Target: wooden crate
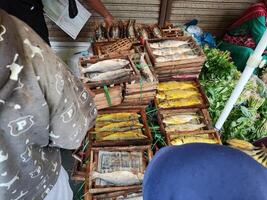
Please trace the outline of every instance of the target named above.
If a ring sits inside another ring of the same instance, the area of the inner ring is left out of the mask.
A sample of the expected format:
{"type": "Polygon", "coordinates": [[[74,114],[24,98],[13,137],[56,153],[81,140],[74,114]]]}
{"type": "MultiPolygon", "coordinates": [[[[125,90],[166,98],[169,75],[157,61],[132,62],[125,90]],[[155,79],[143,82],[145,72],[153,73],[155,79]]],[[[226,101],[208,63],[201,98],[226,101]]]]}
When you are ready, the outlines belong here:
{"type": "Polygon", "coordinates": [[[113,192],[101,194],[97,194],[92,196],[92,200],[102,200],[113,199],[117,199],[119,197],[123,197],[128,199],[127,196],[135,193],[136,194],[142,194],[142,190],[140,189],[133,189],[131,190],[123,191],[113,192]]]}
{"type": "Polygon", "coordinates": [[[205,60],[205,56],[200,46],[196,44],[195,40],[190,36],[184,36],[182,37],[164,38],[157,39],[153,39],[146,41],[145,46],[148,53],[155,68],[165,66],[171,66],[176,67],[181,65],[195,63],[199,63],[199,65],[201,65],[203,64],[205,60]],[[156,58],[152,51],[152,50],[149,44],[151,43],[164,41],[165,40],[173,40],[184,41],[188,41],[189,45],[193,51],[198,57],[193,59],[185,59],[181,60],[158,63],[156,62],[156,58]]]}
{"type": "Polygon", "coordinates": [[[142,168],[141,173],[144,173],[146,168],[148,164],[151,160],[153,155],[150,145],[145,145],[147,146],[138,146],[118,147],[93,147],[91,150],[91,157],[89,169],[88,173],[89,173],[89,180],[88,192],[92,194],[96,194],[113,192],[122,191],[130,191],[134,189],[140,190],[142,187],[142,185],[122,186],[101,186],[95,185],[95,181],[92,178],[91,172],[92,172],[97,169],[99,151],[121,152],[126,152],[130,153],[137,152],[141,152],[143,156],[142,160],[143,160],[142,168]]]}
{"type": "Polygon", "coordinates": [[[124,108],[126,109],[120,108],[122,109],[117,108],[110,110],[103,110],[98,112],[99,114],[103,114],[118,113],[123,112],[138,113],[140,116],[140,123],[143,124],[143,134],[148,137],[144,139],[120,140],[113,140],[97,141],[93,136],[93,134],[91,134],[94,130],[94,128],[92,128],[89,132],[90,136],[90,140],[92,144],[93,147],[112,147],[117,146],[142,145],[147,145],[152,143],[152,136],[150,130],[148,126],[145,109],[138,107],[140,108],[124,108]]]}
{"type": "MultiPolygon", "coordinates": [[[[217,131],[214,129],[215,130],[211,130],[201,131],[193,133],[189,133],[188,135],[196,135],[194,136],[206,134],[209,135],[209,138],[214,139],[218,142],[215,143],[220,144],[222,144],[220,137],[217,131]]],[[[178,135],[177,133],[173,133],[171,134],[166,134],[165,141],[167,145],[172,145],[171,142],[171,135],[178,135]]],[[[187,134],[182,134],[185,135],[187,134]]]]}
{"type": "Polygon", "coordinates": [[[105,90],[103,88],[99,87],[91,90],[87,84],[85,84],[85,88],[89,91],[93,93],[93,98],[97,108],[97,110],[99,110],[107,108],[114,106],[120,105],[122,103],[123,97],[122,95],[123,89],[124,86],[121,84],[113,86],[112,85],[107,87],[108,89],[108,94],[106,94],[105,90]],[[110,101],[109,103],[109,98],[110,97],[110,101]],[[108,96],[107,95],[109,95],[109,97],[108,96]]]}
{"type": "MultiPolygon", "coordinates": [[[[114,85],[122,83],[139,81],[140,79],[140,74],[138,70],[133,63],[129,56],[125,55],[127,56],[110,56],[109,60],[110,59],[126,59],[129,61],[129,65],[125,67],[133,70],[129,77],[128,76],[118,79],[114,80],[100,81],[89,83],[88,83],[85,81],[84,80],[85,85],[91,89],[99,87],[103,87],[105,85],[107,86],[114,85]]],[[[82,73],[82,67],[85,67],[88,63],[93,64],[100,61],[107,60],[106,58],[102,59],[98,59],[88,60],[81,59],[80,62],[81,63],[80,65],[81,79],[83,80],[87,79],[85,77],[85,74],[82,73]]]]}
{"type": "MultiPolygon", "coordinates": [[[[200,95],[201,95],[202,103],[197,105],[188,106],[184,106],[178,107],[177,108],[181,109],[194,108],[207,108],[209,107],[209,103],[206,95],[198,79],[196,78],[177,78],[171,77],[173,78],[166,77],[168,78],[163,78],[159,80],[159,82],[163,82],[176,81],[191,81],[195,82],[196,85],[200,95]]],[[[159,110],[163,109],[164,110],[169,109],[173,109],[176,107],[169,108],[161,108],[160,109],[158,100],[155,96],[154,100],[156,108],[159,110]]]]}
{"type": "Polygon", "coordinates": [[[72,156],[75,159],[71,174],[71,179],[77,181],[84,181],[86,176],[87,166],[90,158],[90,154],[91,144],[89,141],[89,133],[87,133],[83,141],[81,146],[77,149],[73,151],[72,156]]]}

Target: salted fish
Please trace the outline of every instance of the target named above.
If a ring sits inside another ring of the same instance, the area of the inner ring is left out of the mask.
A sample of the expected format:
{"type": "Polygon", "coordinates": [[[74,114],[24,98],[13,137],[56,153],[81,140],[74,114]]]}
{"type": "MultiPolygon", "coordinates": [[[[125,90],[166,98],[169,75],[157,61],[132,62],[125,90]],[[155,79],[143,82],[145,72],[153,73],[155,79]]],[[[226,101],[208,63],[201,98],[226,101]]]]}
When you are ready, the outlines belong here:
{"type": "Polygon", "coordinates": [[[167,48],[178,47],[182,45],[188,44],[188,42],[186,41],[170,40],[165,40],[165,41],[150,43],[150,47],[156,49],[167,48]]]}
{"type": "Polygon", "coordinates": [[[164,119],[163,118],[163,123],[165,123],[167,125],[177,125],[187,123],[195,119],[197,119],[200,117],[197,115],[187,115],[183,114],[185,115],[178,115],[167,117],[164,119]]]}
{"type": "Polygon", "coordinates": [[[195,96],[199,96],[200,95],[199,91],[195,89],[184,90],[178,89],[174,89],[176,90],[161,91],[155,96],[159,99],[170,100],[172,100],[180,98],[187,98],[195,96]]]}
{"type": "Polygon", "coordinates": [[[133,131],[121,132],[117,132],[107,136],[104,137],[100,140],[125,140],[140,139],[144,139],[148,137],[146,136],[142,133],[141,129],[137,129],[141,131],[141,133],[138,133],[133,131]]]}
{"type": "Polygon", "coordinates": [[[109,80],[113,80],[130,75],[132,71],[132,69],[117,69],[119,70],[105,72],[101,73],[96,73],[90,74],[88,75],[88,79],[85,79],[89,82],[105,81],[109,80]]]}
{"type": "Polygon", "coordinates": [[[143,198],[142,193],[138,194],[140,193],[134,193],[130,195],[127,195],[127,197],[123,197],[123,196],[116,198],[116,200],[143,200],[143,198]]]}
{"type": "Polygon", "coordinates": [[[135,174],[131,172],[127,171],[118,171],[107,173],[101,173],[94,171],[92,173],[92,179],[100,179],[107,182],[117,186],[123,186],[132,185],[141,184],[143,180],[144,174],[139,172],[140,173],[135,174]]]}
{"type": "Polygon", "coordinates": [[[95,131],[98,132],[114,132],[116,131],[121,132],[133,130],[142,128],[143,126],[143,124],[142,124],[137,121],[132,121],[134,122],[128,121],[124,122],[113,123],[109,124],[102,127],[95,127],[95,131]]]}
{"type": "Polygon", "coordinates": [[[181,54],[172,54],[174,55],[170,55],[158,57],[156,59],[157,64],[158,63],[165,62],[174,61],[188,59],[192,59],[197,57],[197,55],[193,55],[181,54]]]}
{"type": "Polygon", "coordinates": [[[171,144],[174,145],[179,145],[191,143],[205,143],[212,144],[216,144],[219,142],[216,139],[212,138],[208,138],[196,136],[181,136],[171,141],[171,144]]]}
{"type": "Polygon", "coordinates": [[[142,53],[140,59],[141,70],[140,70],[143,76],[146,76],[144,77],[150,81],[148,82],[152,82],[154,81],[154,77],[150,69],[145,60],[145,53],[142,53]]]}
{"type": "Polygon", "coordinates": [[[186,124],[172,125],[168,126],[165,128],[166,132],[170,132],[183,131],[193,131],[198,130],[206,126],[206,125],[202,123],[200,124],[184,123],[186,124]]]}
{"type": "Polygon", "coordinates": [[[121,69],[129,64],[129,61],[125,59],[108,59],[110,60],[106,60],[100,61],[87,67],[82,69],[82,73],[95,72],[107,72],[116,70],[121,69]]]}
{"type": "Polygon", "coordinates": [[[132,113],[123,112],[119,113],[113,113],[103,114],[99,114],[97,117],[96,122],[116,122],[125,121],[136,120],[141,116],[136,113],[132,113]]]}
{"type": "Polygon", "coordinates": [[[195,82],[189,81],[183,81],[179,82],[175,81],[171,81],[167,82],[162,82],[158,84],[157,89],[157,90],[162,91],[172,90],[179,89],[191,89],[196,88],[196,86],[195,82]]]}
{"type": "Polygon", "coordinates": [[[202,99],[201,99],[197,97],[192,97],[190,98],[186,98],[171,100],[170,101],[166,100],[162,102],[159,103],[159,107],[162,108],[166,108],[181,107],[188,106],[197,105],[202,103],[202,99]]]}
{"type": "Polygon", "coordinates": [[[177,54],[181,54],[189,52],[192,52],[191,48],[187,47],[189,48],[184,48],[176,47],[174,48],[167,48],[157,49],[153,50],[153,54],[157,56],[165,56],[177,54]]]}

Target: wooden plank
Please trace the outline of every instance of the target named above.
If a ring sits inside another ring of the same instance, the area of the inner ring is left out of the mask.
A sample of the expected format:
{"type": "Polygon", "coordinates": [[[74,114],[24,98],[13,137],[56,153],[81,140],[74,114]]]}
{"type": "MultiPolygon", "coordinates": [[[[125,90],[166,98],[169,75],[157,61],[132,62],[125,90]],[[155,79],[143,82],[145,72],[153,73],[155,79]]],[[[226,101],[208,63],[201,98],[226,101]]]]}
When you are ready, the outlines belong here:
{"type": "Polygon", "coordinates": [[[161,3],[160,10],[159,19],[158,23],[160,27],[163,27],[165,22],[166,12],[168,1],[169,0],[162,0],[161,3]]]}
{"type": "Polygon", "coordinates": [[[220,3],[216,2],[212,2],[206,3],[200,2],[192,3],[192,1],[181,1],[177,2],[177,1],[173,3],[172,7],[173,9],[180,8],[196,8],[201,9],[199,8],[206,9],[218,9],[227,10],[225,9],[234,10],[232,9],[239,10],[243,10],[247,8],[250,4],[251,3],[245,3],[239,4],[241,3],[226,2],[222,2],[220,3]]]}
{"type": "Polygon", "coordinates": [[[169,21],[170,20],[171,12],[173,5],[173,0],[168,0],[168,6],[167,4],[166,14],[165,21],[169,21]]]}

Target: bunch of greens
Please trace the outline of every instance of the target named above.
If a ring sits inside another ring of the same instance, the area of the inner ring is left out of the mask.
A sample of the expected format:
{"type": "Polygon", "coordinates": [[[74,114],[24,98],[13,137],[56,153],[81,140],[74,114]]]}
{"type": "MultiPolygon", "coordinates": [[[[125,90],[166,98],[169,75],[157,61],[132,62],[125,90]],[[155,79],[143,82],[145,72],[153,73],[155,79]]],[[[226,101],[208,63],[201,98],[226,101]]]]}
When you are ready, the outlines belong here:
{"type": "MultiPolygon", "coordinates": [[[[257,79],[254,77],[250,79],[229,116],[222,129],[222,137],[223,141],[232,138],[237,138],[246,140],[252,142],[267,135],[267,131],[266,112],[267,112],[266,87],[264,84],[260,84],[257,79]]],[[[209,111],[214,123],[217,121],[224,107],[240,77],[240,73],[231,60],[230,53],[221,51],[217,49],[205,48],[204,49],[207,59],[204,65],[200,76],[200,80],[205,90],[210,103],[209,111]]]]}

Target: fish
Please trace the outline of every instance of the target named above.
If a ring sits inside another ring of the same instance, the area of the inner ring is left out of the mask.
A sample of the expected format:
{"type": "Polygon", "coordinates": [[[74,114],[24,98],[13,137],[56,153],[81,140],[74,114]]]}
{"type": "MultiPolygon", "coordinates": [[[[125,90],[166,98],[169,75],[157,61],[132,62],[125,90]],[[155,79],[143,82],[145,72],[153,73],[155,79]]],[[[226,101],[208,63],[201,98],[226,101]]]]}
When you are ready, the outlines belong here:
{"type": "Polygon", "coordinates": [[[109,80],[113,80],[127,76],[131,75],[132,69],[117,69],[119,70],[112,71],[101,73],[94,73],[90,75],[91,74],[89,74],[87,79],[84,80],[87,80],[89,82],[106,81],[109,80]]]}
{"type": "Polygon", "coordinates": [[[127,37],[130,38],[135,38],[135,20],[130,20],[127,27],[127,37]]]}
{"type": "Polygon", "coordinates": [[[107,182],[117,186],[126,186],[131,185],[142,184],[144,176],[144,174],[139,172],[136,174],[133,173],[128,171],[117,171],[106,173],[101,173],[94,171],[92,173],[92,179],[100,179],[107,182]]]}
{"type": "Polygon", "coordinates": [[[202,123],[200,124],[184,123],[185,124],[171,125],[166,127],[165,130],[167,132],[185,131],[192,131],[199,130],[204,127],[206,127],[206,125],[202,123]]]}
{"type": "Polygon", "coordinates": [[[105,37],[104,26],[103,28],[102,24],[99,24],[97,27],[96,31],[95,29],[96,40],[98,41],[102,41],[106,39],[105,37]]]}
{"type": "Polygon", "coordinates": [[[179,145],[191,143],[203,143],[214,144],[218,144],[218,141],[214,138],[208,138],[196,136],[181,136],[171,141],[171,144],[174,145],[179,145]]]}
{"type": "Polygon", "coordinates": [[[143,126],[143,124],[142,124],[137,121],[128,121],[124,122],[120,122],[108,124],[102,127],[95,127],[95,131],[98,132],[121,132],[133,130],[142,128],[143,126]]]}
{"type": "Polygon", "coordinates": [[[154,81],[154,77],[150,69],[145,60],[145,53],[142,53],[140,58],[140,62],[141,70],[140,68],[141,73],[145,78],[149,80],[149,82],[153,82],[154,81]]]}
{"type": "Polygon", "coordinates": [[[157,56],[167,56],[177,54],[189,53],[188,52],[192,53],[192,52],[191,48],[184,48],[176,47],[174,48],[168,48],[156,49],[152,51],[153,54],[157,56]]]}
{"type": "Polygon", "coordinates": [[[199,56],[195,55],[179,54],[172,54],[174,55],[170,55],[158,57],[156,58],[156,62],[159,63],[173,61],[181,60],[190,59],[196,58],[199,56]]]}
{"type": "Polygon", "coordinates": [[[154,26],[153,29],[153,35],[154,33],[155,37],[160,38],[162,38],[162,34],[159,28],[157,27],[159,26],[154,26]]]}
{"type": "Polygon", "coordinates": [[[110,38],[115,39],[120,38],[120,31],[118,23],[115,24],[114,23],[110,30],[110,35],[109,33],[110,37],[110,38]]]}
{"type": "Polygon", "coordinates": [[[184,90],[178,89],[174,89],[176,90],[160,91],[156,96],[157,98],[163,100],[172,100],[180,98],[187,98],[195,96],[199,96],[201,95],[198,90],[194,89],[184,90]]]}
{"type": "Polygon", "coordinates": [[[188,44],[188,41],[171,40],[165,40],[165,41],[150,43],[150,47],[154,49],[170,48],[174,47],[178,47],[182,45],[188,44]]]}
{"type": "Polygon", "coordinates": [[[195,82],[189,81],[183,81],[179,82],[175,81],[171,81],[167,82],[162,82],[158,84],[157,89],[159,91],[163,91],[179,89],[193,89],[197,87],[195,82]]]}
{"type": "Polygon", "coordinates": [[[129,61],[125,59],[110,59],[101,61],[98,62],[93,64],[86,68],[84,68],[82,69],[82,73],[102,72],[107,72],[116,70],[121,69],[126,66],[129,65],[129,61]]]}
{"type": "Polygon", "coordinates": [[[103,140],[125,140],[140,139],[144,139],[148,137],[146,136],[142,133],[141,129],[136,129],[141,131],[141,133],[133,132],[135,131],[120,132],[114,133],[109,135],[102,138],[100,139],[103,140]]]}
{"type": "Polygon", "coordinates": [[[178,115],[167,117],[164,119],[163,118],[163,123],[165,123],[167,125],[177,125],[187,123],[195,119],[199,119],[199,116],[197,115],[191,115],[187,114],[189,115],[183,114],[185,115],[178,115]]]}
{"type": "Polygon", "coordinates": [[[123,121],[138,120],[138,119],[140,116],[139,114],[135,113],[119,112],[121,113],[113,113],[103,114],[99,114],[97,117],[96,122],[119,122],[123,121]]]}
{"type": "Polygon", "coordinates": [[[164,101],[159,103],[159,107],[162,108],[167,108],[182,107],[187,106],[198,105],[202,103],[202,99],[201,99],[197,97],[190,97],[192,98],[187,98],[172,100],[169,101],[167,100],[164,101]]]}

